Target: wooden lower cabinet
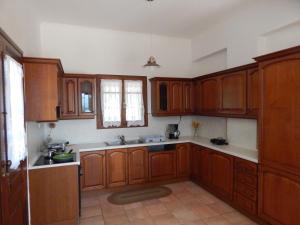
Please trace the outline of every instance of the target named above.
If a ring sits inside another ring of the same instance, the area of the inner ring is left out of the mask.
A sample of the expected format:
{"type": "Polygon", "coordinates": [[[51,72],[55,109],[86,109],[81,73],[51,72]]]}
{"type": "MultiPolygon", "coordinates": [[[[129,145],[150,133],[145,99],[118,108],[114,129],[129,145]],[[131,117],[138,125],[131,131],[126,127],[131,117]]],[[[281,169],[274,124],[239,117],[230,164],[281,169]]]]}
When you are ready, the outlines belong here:
{"type": "Polygon", "coordinates": [[[174,150],[175,151],[155,152],[150,152],[149,155],[149,177],[150,181],[157,181],[168,180],[176,178],[176,151],[174,150]]]}
{"type": "Polygon", "coordinates": [[[190,175],[190,144],[183,143],[185,144],[178,144],[176,145],[177,157],[177,177],[189,177],[190,175]]]}
{"type": "Polygon", "coordinates": [[[113,150],[107,150],[106,155],[107,175],[107,186],[110,187],[125,186],[128,182],[128,178],[127,167],[128,169],[127,163],[128,159],[127,154],[127,149],[115,149],[113,150]]]}
{"type": "Polygon", "coordinates": [[[81,179],[81,186],[82,190],[86,190],[99,189],[105,188],[106,184],[106,168],[105,151],[92,151],[94,152],[80,153],[81,167],[82,174],[81,179]]]}
{"type": "Polygon", "coordinates": [[[211,185],[214,191],[216,192],[223,197],[227,198],[227,199],[231,200],[233,196],[233,157],[224,154],[213,152],[212,152],[210,158],[211,156],[211,185]]]}
{"type": "Polygon", "coordinates": [[[192,181],[197,182],[201,181],[200,180],[200,175],[201,169],[200,171],[201,155],[200,146],[193,144],[191,146],[191,177],[192,181]]]}
{"type": "Polygon", "coordinates": [[[212,177],[211,168],[211,150],[201,147],[200,148],[200,181],[202,185],[206,186],[210,186],[212,177]]]}
{"type": "Polygon", "coordinates": [[[35,169],[29,171],[30,204],[31,218],[31,225],[73,225],[78,224],[79,207],[78,168],[77,164],[73,166],[54,167],[51,168],[35,169]]]}
{"type": "Polygon", "coordinates": [[[136,148],[132,148],[128,149],[128,178],[129,184],[139,184],[146,183],[148,179],[148,152],[147,148],[143,147],[138,147],[136,148]]]}
{"type": "Polygon", "coordinates": [[[259,216],[271,224],[277,225],[281,224],[288,225],[298,225],[300,221],[300,177],[284,172],[279,171],[271,168],[262,166],[259,171],[260,175],[259,184],[259,216]]]}

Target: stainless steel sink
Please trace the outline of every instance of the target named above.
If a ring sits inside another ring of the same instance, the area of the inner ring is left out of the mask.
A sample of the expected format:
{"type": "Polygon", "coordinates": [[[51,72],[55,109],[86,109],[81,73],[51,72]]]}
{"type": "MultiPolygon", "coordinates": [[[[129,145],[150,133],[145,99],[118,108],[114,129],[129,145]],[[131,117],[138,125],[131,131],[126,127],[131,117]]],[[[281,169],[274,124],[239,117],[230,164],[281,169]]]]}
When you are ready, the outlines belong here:
{"type": "Polygon", "coordinates": [[[107,145],[105,146],[116,146],[127,145],[131,145],[143,143],[139,140],[137,139],[133,140],[129,140],[124,142],[126,143],[122,143],[121,141],[103,142],[107,145]]]}

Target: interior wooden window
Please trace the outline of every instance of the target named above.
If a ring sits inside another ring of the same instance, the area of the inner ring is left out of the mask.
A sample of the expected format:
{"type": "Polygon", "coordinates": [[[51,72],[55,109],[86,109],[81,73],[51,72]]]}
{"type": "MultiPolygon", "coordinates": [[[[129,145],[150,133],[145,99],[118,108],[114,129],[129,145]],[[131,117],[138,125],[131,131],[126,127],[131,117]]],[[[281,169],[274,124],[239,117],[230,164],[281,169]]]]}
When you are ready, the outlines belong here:
{"type": "Polygon", "coordinates": [[[98,75],[97,80],[97,106],[98,110],[97,117],[97,128],[100,129],[122,128],[133,127],[141,127],[148,126],[147,103],[147,77],[143,76],[130,76],[108,75],[98,75]]]}

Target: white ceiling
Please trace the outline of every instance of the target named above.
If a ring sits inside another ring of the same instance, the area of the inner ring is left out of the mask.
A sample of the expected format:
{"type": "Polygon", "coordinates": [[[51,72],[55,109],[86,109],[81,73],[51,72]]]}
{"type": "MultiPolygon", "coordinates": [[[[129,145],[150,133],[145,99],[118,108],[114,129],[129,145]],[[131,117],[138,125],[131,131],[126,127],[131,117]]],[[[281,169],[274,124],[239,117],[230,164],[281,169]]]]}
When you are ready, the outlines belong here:
{"type": "MultiPolygon", "coordinates": [[[[91,27],[147,33],[150,33],[150,10],[149,3],[145,0],[27,0],[31,7],[36,11],[37,15],[41,21],[62,23],[76,25],[91,27]]],[[[224,19],[244,4],[249,1],[253,2],[253,0],[153,0],[152,7],[153,27],[152,32],[156,34],[180,37],[192,37],[213,24],[224,19]]]]}

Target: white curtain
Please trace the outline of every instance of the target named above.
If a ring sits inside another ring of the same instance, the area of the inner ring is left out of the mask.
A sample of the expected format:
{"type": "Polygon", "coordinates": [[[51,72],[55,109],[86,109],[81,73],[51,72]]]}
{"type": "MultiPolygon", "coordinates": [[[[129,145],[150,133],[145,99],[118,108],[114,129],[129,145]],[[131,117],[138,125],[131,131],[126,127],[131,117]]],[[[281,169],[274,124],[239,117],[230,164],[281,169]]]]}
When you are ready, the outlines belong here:
{"type": "Polygon", "coordinates": [[[143,83],[142,81],[132,80],[125,80],[124,83],[125,89],[125,93],[126,113],[126,117],[127,125],[128,127],[133,126],[145,126],[144,113],[143,92],[143,83]]]}
{"type": "Polygon", "coordinates": [[[4,58],[4,65],[5,99],[5,104],[7,115],[6,114],[7,137],[7,148],[8,160],[11,160],[12,164],[10,168],[13,169],[17,169],[20,163],[20,160],[24,160],[26,156],[26,145],[25,140],[26,137],[24,123],[24,108],[23,85],[23,74],[22,65],[9,56],[6,55],[4,58]]]}
{"type": "Polygon", "coordinates": [[[121,124],[121,116],[122,94],[122,81],[120,80],[113,80],[101,79],[101,103],[102,115],[103,125],[105,128],[110,127],[119,127],[121,124]]]}

